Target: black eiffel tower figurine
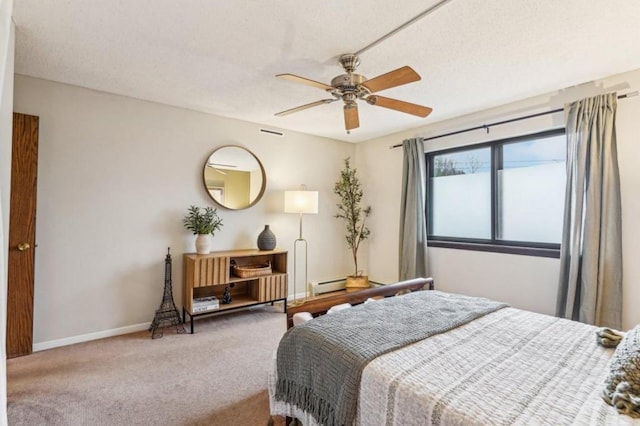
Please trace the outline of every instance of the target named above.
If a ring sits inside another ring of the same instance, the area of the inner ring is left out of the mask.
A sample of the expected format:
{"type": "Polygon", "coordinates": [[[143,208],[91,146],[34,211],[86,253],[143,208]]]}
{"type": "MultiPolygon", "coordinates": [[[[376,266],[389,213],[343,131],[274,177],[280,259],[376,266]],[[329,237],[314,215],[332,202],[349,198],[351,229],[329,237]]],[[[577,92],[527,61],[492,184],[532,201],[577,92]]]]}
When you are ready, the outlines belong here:
{"type": "Polygon", "coordinates": [[[160,307],[156,312],[153,320],[149,329],[152,333],[152,339],[163,337],[163,327],[176,325],[176,331],[178,334],[182,334],[186,332],[182,324],[182,320],[173,300],[172,289],[172,261],[170,253],[170,248],[168,248],[168,252],[165,261],[165,282],[163,298],[160,307]]]}

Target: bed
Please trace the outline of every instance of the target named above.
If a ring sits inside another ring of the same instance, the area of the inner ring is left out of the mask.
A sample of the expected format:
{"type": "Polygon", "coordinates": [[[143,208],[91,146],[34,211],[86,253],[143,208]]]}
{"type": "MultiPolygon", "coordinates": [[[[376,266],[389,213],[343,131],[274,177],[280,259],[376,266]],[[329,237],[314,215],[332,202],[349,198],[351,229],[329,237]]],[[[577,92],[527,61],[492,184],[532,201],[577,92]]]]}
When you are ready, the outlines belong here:
{"type": "MultiPolygon", "coordinates": [[[[306,426],[341,424],[369,426],[382,425],[604,425],[640,425],[640,420],[619,413],[601,399],[602,387],[614,349],[598,346],[594,327],[576,322],[512,308],[497,302],[434,291],[423,291],[386,299],[323,316],[291,329],[284,336],[269,375],[270,414],[298,419],[306,426]],[[376,336],[357,331],[364,318],[375,324],[374,316],[379,316],[381,321],[398,342],[388,345],[376,336]],[[360,352],[373,355],[351,365],[352,346],[365,345],[371,339],[373,348],[367,346],[360,352]],[[422,318],[438,324],[423,327],[417,323],[422,318]],[[416,308],[432,304],[436,307],[425,313],[416,308]],[[411,337],[404,341],[405,328],[411,337]],[[393,324],[399,315],[401,324],[393,324]]],[[[326,300],[325,306],[309,306],[324,312],[336,300],[326,300]]],[[[432,285],[432,280],[412,281],[408,284],[432,285]]]]}

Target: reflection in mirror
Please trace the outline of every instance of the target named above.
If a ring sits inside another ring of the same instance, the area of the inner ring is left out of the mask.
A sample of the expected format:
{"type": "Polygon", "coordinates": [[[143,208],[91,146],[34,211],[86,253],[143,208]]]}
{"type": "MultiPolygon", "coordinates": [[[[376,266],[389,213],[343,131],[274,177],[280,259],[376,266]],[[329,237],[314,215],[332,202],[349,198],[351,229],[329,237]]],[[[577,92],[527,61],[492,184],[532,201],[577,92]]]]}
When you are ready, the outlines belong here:
{"type": "Polygon", "coordinates": [[[234,210],[244,209],[252,206],[258,202],[263,195],[266,184],[266,176],[262,165],[255,155],[243,147],[228,145],[214,150],[205,163],[203,177],[206,190],[215,202],[223,207],[234,210]]]}

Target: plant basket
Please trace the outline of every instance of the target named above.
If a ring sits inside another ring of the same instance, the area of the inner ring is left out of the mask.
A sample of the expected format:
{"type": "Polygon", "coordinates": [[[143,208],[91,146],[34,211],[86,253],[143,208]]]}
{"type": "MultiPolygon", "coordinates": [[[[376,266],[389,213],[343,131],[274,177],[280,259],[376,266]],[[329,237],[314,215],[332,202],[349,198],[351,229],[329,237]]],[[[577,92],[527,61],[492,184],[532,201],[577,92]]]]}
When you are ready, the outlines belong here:
{"type": "Polygon", "coordinates": [[[259,264],[239,266],[235,264],[232,264],[231,268],[234,275],[241,278],[248,278],[261,276],[268,275],[272,273],[271,262],[259,264]]]}
{"type": "Polygon", "coordinates": [[[360,275],[362,276],[347,276],[346,281],[345,287],[350,288],[363,288],[370,287],[368,276],[364,275],[360,275]]]}

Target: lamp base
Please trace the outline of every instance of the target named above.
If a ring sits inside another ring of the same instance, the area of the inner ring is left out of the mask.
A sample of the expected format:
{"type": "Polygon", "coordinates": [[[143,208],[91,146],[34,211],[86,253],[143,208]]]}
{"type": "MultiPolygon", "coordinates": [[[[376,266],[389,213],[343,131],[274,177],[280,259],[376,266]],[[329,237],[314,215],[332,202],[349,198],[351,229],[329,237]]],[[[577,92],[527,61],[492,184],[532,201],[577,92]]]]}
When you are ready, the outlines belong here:
{"type": "MultiPolygon", "coordinates": [[[[294,298],[288,305],[293,307],[295,306],[299,306],[305,303],[307,295],[307,288],[306,288],[308,280],[307,275],[307,241],[300,236],[300,238],[296,239],[294,243],[294,298]],[[298,248],[299,244],[303,250],[304,248],[304,279],[303,283],[304,287],[304,293],[298,291],[298,279],[299,281],[298,272],[298,248]],[[295,296],[301,295],[299,294],[304,294],[304,297],[300,298],[295,296]]],[[[302,225],[302,213],[300,216],[300,222],[302,225]]],[[[302,232],[302,227],[300,227],[300,232],[302,232]]]]}

